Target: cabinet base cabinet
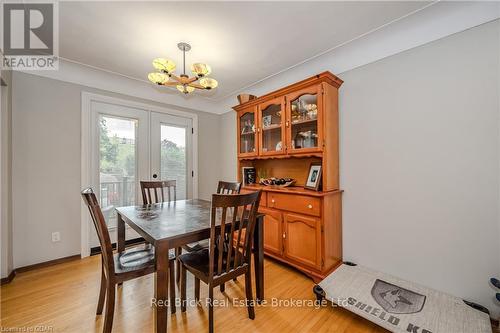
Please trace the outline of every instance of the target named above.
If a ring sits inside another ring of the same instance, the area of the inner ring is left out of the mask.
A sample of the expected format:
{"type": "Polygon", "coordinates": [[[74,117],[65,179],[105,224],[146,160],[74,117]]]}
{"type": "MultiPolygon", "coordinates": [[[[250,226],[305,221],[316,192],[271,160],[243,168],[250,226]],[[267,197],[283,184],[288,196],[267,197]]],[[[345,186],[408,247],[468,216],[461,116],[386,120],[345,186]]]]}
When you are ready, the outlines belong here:
{"type": "MultiPolygon", "coordinates": [[[[259,212],[265,214],[264,221],[264,252],[267,256],[271,257],[296,268],[312,278],[316,282],[320,281],[341,264],[342,260],[341,200],[341,191],[334,191],[323,196],[309,197],[303,195],[287,194],[281,194],[279,202],[275,199],[276,207],[287,207],[287,210],[265,207],[260,207],[259,212]],[[294,206],[279,205],[280,201],[296,202],[303,199],[307,206],[313,198],[320,207],[318,211],[320,216],[316,216],[316,209],[308,215],[302,213],[304,204],[298,204],[294,206]]],[[[270,198],[277,198],[271,193],[267,193],[270,198]]]]}

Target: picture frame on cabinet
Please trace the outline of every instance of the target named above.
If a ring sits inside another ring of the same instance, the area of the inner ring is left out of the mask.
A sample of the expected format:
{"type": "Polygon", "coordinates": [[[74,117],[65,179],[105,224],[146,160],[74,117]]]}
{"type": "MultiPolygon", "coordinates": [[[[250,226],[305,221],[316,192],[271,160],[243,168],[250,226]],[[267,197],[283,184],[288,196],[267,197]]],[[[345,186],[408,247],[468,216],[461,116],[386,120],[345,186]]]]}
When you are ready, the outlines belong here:
{"type": "Polygon", "coordinates": [[[321,163],[311,163],[306,181],[304,188],[314,190],[318,192],[321,188],[322,167],[321,163]]]}
{"type": "Polygon", "coordinates": [[[242,167],[242,174],[243,186],[251,184],[256,184],[256,169],[253,167],[242,167]]]}

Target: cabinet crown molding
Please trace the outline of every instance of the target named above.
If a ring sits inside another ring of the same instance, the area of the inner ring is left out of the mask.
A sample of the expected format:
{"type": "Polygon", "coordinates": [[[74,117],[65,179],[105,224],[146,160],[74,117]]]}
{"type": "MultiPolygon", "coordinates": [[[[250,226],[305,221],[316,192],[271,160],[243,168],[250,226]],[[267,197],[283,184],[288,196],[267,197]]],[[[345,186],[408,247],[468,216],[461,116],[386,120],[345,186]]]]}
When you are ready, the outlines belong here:
{"type": "Polygon", "coordinates": [[[250,107],[255,106],[264,102],[268,100],[276,98],[287,94],[292,91],[322,82],[326,82],[335,87],[338,88],[343,84],[343,80],[338,77],[330,72],[326,71],[319,74],[315,75],[303,80],[289,85],[269,93],[261,96],[257,98],[235,106],[234,105],[233,110],[237,112],[250,107]]]}

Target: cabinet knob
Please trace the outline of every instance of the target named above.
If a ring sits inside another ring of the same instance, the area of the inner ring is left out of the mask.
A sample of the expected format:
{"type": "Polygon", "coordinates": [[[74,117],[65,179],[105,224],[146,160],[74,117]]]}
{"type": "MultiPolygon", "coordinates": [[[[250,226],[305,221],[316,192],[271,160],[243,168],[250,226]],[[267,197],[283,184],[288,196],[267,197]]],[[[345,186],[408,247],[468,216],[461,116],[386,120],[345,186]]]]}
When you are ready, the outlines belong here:
{"type": "Polygon", "coordinates": [[[271,202],[274,203],[275,203],[275,199],[272,199],[271,202]]]}
{"type": "Polygon", "coordinates": [[[284,238],[286,238],[286,233],[283,233],[282,236],[284,238]]]}
{"type": "Polygon", "coordinates": [[[314,208],[313,207],[312,204],[309,204],[308,207],[310,209],[314,208]]]}

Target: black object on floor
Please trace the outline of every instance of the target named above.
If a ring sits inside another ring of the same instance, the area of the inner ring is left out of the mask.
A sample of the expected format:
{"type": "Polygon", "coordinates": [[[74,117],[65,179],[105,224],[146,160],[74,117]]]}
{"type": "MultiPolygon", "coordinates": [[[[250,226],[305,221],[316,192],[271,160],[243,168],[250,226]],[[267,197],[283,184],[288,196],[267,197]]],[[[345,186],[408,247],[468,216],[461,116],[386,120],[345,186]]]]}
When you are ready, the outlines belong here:
{"type": "Polygon", "coordinates": [[[315,285],[313,288],[313,292],[316,296],[316,298],[318,302],[322,302],[326,295],[325,291],[318,285],[315,285]]]}
{"type": "Polygon", "coordinates": [[[464,303],[469,306],[477,310],[485,313],[489,315],[490,314],[489,310],[485,307],[479,304],[469,301],[463,300],[464,303]]]}
{"type": "Polygon", "coordinates": [[[500,293],[496,293],[496,298],[500,303],[500,293]]]}
{"type": "Polygon", "coordinates": [[[499,289],[500,289],[500,280],[495,278],[491,278],[490,281],[492,285],[499,289]]]}

